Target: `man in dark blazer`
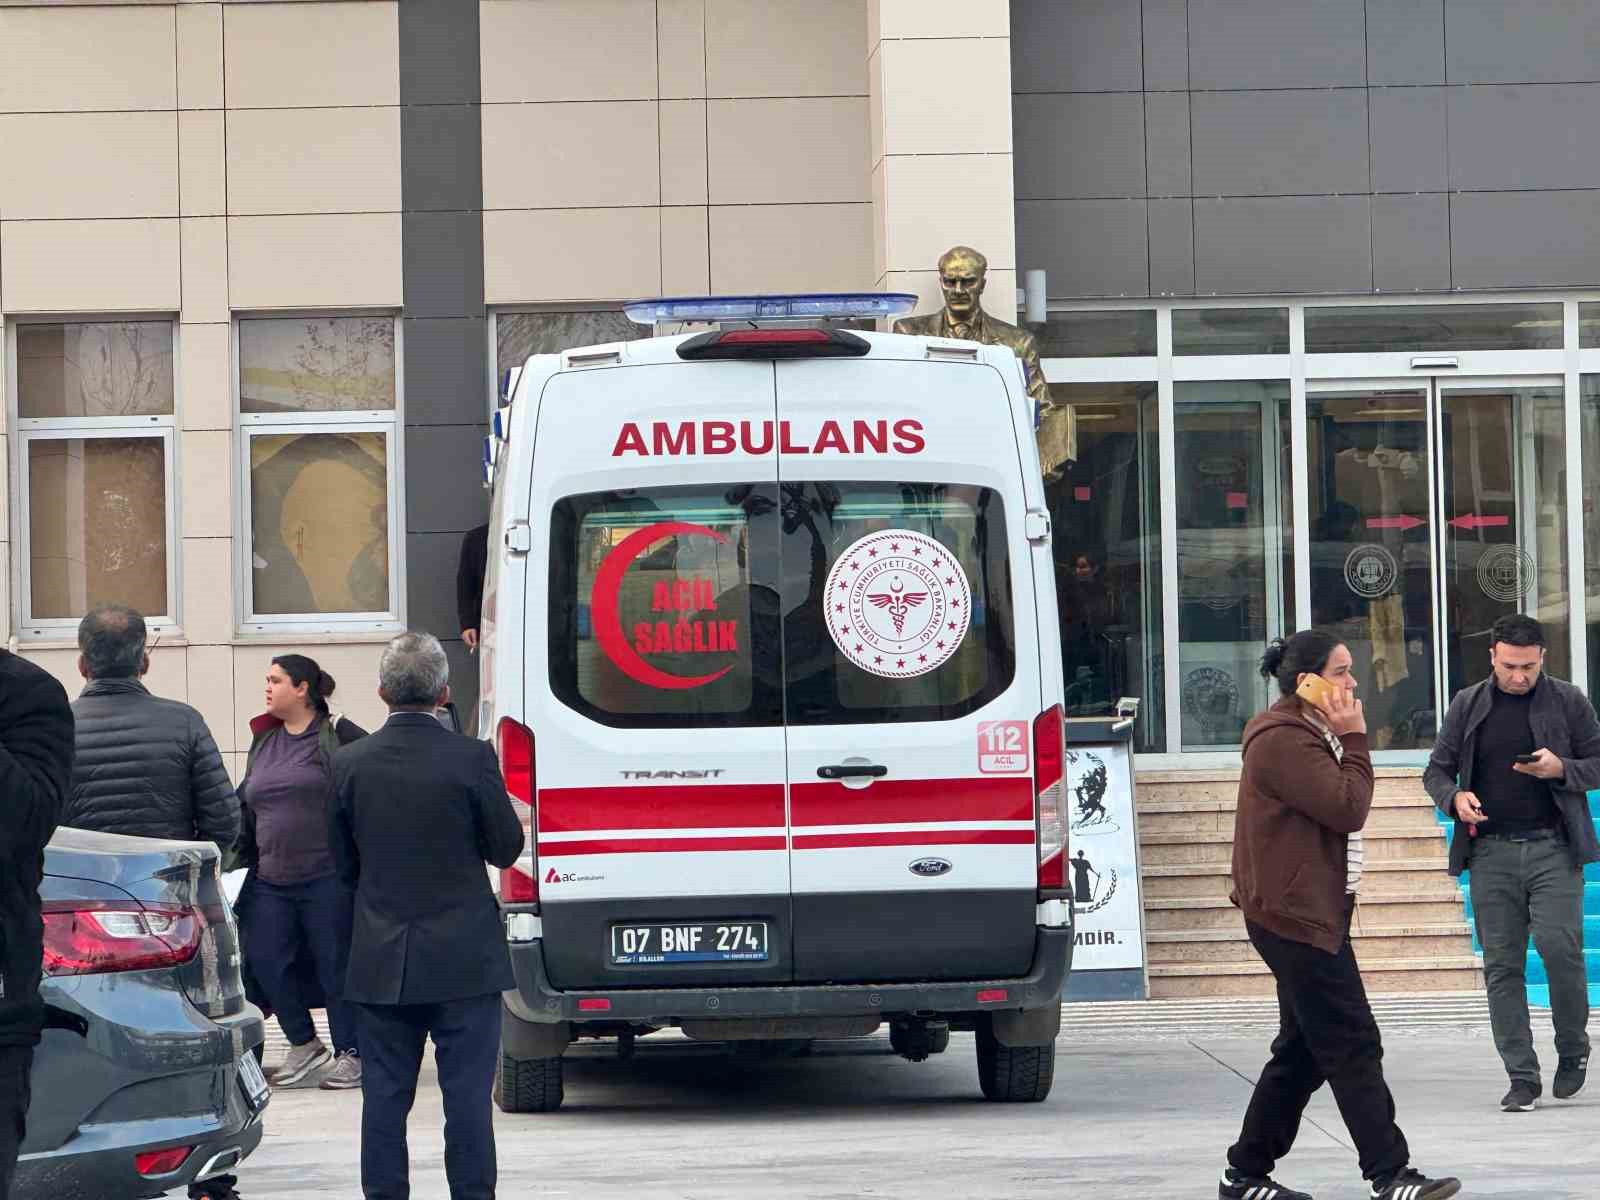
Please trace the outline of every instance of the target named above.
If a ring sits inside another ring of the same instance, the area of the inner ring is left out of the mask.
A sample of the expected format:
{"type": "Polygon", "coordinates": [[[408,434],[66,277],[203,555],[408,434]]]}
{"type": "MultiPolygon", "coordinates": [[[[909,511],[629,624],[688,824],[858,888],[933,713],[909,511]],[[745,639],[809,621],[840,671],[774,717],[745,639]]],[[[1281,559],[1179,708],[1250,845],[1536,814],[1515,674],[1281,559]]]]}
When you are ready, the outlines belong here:
{"type": "Polygon", "coordinates": [[[487,744],[446,731],[433,714],[448,701],[448,662],[436,637],[409,632],[393,640],[381,655],[379,692],[392,714],[382,730],[335,753],[331,842],[341,875],[355,890],[355,914],[344,997],[358,1007],[363,1064],[362,1183],[365,1200],[404,1200],[409,1194],[406,1122],[414,1097],[426,1039],[432,1037],[445,1115],[446,1171],[452,1200],[494,1200],[497,1174],[491,1110],[491,1087],[499,1055],[500,993],[514,985],[502,924],[484,862],[503,869],[519,859],[525,835],[505,791],[495,754],[487,744]]]}

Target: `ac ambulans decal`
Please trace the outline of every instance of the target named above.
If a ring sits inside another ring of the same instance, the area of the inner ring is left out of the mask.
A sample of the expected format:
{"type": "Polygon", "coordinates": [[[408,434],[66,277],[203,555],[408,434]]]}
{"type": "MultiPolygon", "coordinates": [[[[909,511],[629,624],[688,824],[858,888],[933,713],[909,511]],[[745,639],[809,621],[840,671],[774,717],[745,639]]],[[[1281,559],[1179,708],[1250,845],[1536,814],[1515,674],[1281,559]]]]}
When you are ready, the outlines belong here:
{"type": "Polygon", "coordinates": [[[764,456],[776,450],[783,455],[919,454],[926,446],[923,424],[915,419],[838,421],[825,419],[817,430],[796,429],[790,421],[753,420],[655,421],[646,426],[630,421],[621,425],[611,456],[665,457],[730,455],[738,451],[751,456],[764,456]]]}
{"type": "Polygon", "coordinates": [[[650,687],[679,690],[701,687],[716,681],[733,669],[732,663],[706,673],[688,676],[671,673],[649,663],[640,655],[660,653],[721,655],[738,651],[742,632],[739,621],[717,619],[715,590],[710,579],[682,579],[661,582],[652,587],[649,620],[635,622],[630,630],[624,630],[621,614],[621,599],[624,579],[630,566],[656,543],[670,536],[697,534],[726,543],[726,536],[700,524],[668,521],[634,531],[609,552],[597,572],[590,597],[595,639],[605,654],[627,676],[650,687]]]}
{"type": "Polygon", "coordinates": [[[877,531],[858,540],[840,555],[828,575],[825,600],[831,637],[842,654],[859,668],[885,678],[912,678],[935,670],[956,652],[969,630],[971,591],[963,569],[946,547],[926,535],[906,530],[877,531]]]}

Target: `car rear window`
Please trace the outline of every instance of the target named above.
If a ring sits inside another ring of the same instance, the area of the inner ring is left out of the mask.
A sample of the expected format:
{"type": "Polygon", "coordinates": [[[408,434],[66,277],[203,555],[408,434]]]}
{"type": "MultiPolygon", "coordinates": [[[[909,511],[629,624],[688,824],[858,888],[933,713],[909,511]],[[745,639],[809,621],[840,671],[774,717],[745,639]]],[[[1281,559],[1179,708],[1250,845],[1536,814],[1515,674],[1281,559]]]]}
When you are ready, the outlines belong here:
{"type": "Polygon", "coordinates": [[[994,490],[959,484],[851,481],[655,488],[582,494],[558,500],[552,513],[549,584],[549,655],[551,688],[561,702],[603,724],[631,727],[873,723],[954,719],[981,707],[1006,689],[1014,676],[1013,601],[1002,499],[994,490]]]}

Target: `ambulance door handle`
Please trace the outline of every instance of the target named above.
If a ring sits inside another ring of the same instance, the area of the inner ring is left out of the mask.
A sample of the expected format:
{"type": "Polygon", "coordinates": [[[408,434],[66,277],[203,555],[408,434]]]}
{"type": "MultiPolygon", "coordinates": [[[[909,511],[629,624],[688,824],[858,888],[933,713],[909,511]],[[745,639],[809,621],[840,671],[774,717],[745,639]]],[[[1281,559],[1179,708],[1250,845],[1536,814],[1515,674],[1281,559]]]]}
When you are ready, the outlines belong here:
{"type": "Polygon", "coordinates": [[[858,763],[845,763],[819,766],[816,773],[820,778],[828,780],[841,780],[860,777],[881,778],[888,774],[888,767],[881,765],[858,763]]]}

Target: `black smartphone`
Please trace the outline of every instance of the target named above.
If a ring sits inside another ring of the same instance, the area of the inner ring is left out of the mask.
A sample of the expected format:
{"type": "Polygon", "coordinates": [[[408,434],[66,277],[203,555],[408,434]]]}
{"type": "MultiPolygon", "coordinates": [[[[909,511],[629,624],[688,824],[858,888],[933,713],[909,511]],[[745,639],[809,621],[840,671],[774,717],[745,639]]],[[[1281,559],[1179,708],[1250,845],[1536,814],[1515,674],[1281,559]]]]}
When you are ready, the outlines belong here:
{"type": "Polygon", "coordinates": [[[1526,765],[1532,764],[1538,761],[1536,755],[1528,754],[1521,754],[1514,757],[1514,763],[1526,765]]]}

